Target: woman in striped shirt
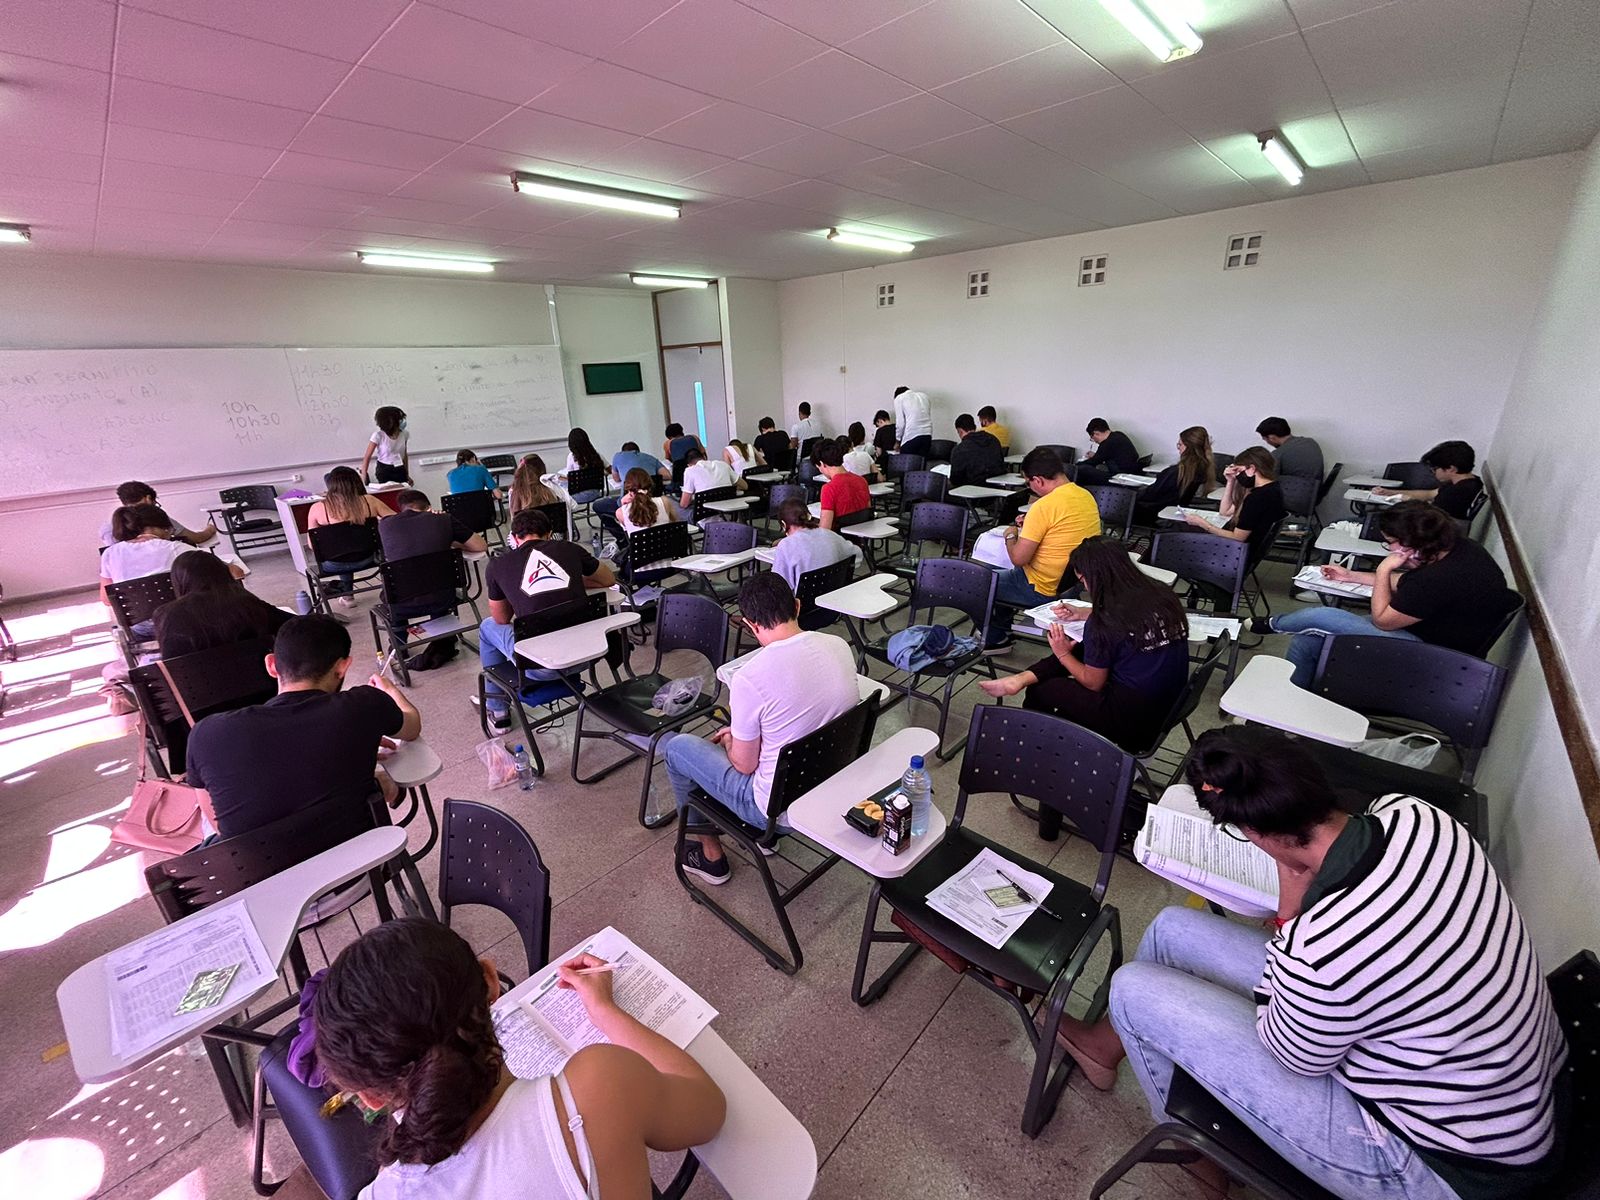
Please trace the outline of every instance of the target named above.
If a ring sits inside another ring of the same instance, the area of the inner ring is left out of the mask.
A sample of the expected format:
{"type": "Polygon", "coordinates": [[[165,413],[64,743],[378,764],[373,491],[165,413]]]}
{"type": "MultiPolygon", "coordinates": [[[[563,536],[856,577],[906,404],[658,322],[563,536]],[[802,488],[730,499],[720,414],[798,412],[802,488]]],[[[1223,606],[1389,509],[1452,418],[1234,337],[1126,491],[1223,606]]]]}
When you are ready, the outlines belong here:
{"type": "Polygon", "coordinates": [[[1532,1194],[1559,1166],[1556,1092],[1566,1045],[1525,926],[1485,855],[1460,825],[1414,796],[1385,795],[1358,817],[1342,812],[1315,762],[1285,736],[1262,728],[1212,730],[1198,739],[1187,772],[1199,804],[1229,832],[1260,847],[1277,862],[1281,897],[1271,939],[1249,926],[1191,909],[1169,908],[1148,928],[1135,959],[1113,977],[1109,1019],[1092,1026],[1064,1021],[1061,1038],[1092,1084],[1109,1089],[1121,1059],[1127,1056],[1159,1120],[1177,1063],[1294,1166],[1338,1196],[1354,1200],[1495,1200],[1532,1194]]]}

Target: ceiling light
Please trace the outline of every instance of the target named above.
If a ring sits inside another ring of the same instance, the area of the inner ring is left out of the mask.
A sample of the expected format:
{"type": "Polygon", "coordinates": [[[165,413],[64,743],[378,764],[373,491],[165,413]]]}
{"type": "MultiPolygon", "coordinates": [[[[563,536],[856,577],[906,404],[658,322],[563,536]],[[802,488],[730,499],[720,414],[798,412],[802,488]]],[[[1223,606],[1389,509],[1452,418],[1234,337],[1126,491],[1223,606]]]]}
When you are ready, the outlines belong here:
{"type": "Polygon", "coordinates": [[[702,289],[708,287],[711,281],[706,279],[702,279],[646,274],[630,274],[630,278],[633,283],[640,286],[658,288],[687,288],[702,289]]]}
{"type": "Polygon", "coordinates": [[[0,224],[0,242],[26,242],[30,240],[31,236],[29,228],[23,225],[0,224]]]}
{"type": "Polygon", "coordinates": [[[843,231],[835,228],[829,230],[827,236],[828,240],[845,245],[896,253],[906,253],[915,249],[915,244],[907,241],[865,234],[843,231]]]}
{"type": "Polygon", "coordinates": [[[511,176],[514,189],[521,193],[577,204],[640,213],[653,216],[675,219],[681,215],[681,202],[672,199],[576,183],[560,179],[517,172],[511,176]]]}
{"type": "Polygon", "coordinates": [[[1263,153],[1268,161],[1291,186],[1300,185],[1306,170],[1278,131],[1268,131],[1257,135],[1263,153]]]}
{"type": "Polygon", "coordinates": [[[492,273],[495,265],[490,261],[438,256],[430,256],[381,252],[357,252],[358,258],[364,265],[382,267],[477,273],[492,273]]]}
{"type": "Polygon", "coordinates": [[[1162,62],[1172,62],[1195,54],[1203,46],[1203,40],[1175,10],[1171,0],[1100,0],[1101,5],[1162,62]]]}

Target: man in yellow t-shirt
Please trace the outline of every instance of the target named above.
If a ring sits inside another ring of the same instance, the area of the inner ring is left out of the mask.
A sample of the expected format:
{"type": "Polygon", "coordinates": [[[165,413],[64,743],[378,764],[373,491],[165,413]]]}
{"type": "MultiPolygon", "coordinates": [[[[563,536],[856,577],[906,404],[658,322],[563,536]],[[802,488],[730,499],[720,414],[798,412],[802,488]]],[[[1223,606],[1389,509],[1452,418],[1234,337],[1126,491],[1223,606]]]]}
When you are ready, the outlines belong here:
{"type": "Polygon", "coordinates": [[[1009,453],[1011,444],[1011,436],[1008,427],[998,421],[996,409],[992,406],[987,405],[980,408],[977,415],[980,428],[995,438],[1000,444],[1005,452],[1009,453]]]}
{"type": "Polygon", "coordinates": [[[1055,450],[1036,446],[1024,459],[1020,469],[1036,499],[1029,511],[1020,518],[1020,528],[1008,528],[1004,534],[1012,568],[1001,572],[997,583],[995,612],[986,635],[986,647],[995,649],[1007,643],[1012,615],[1008,608],[1032,608],[1055,599],[1072,553],[1083,540],[1101,534],[1100,512],[1092,495],[1067,479],[1065,465],[1055,450]]]}

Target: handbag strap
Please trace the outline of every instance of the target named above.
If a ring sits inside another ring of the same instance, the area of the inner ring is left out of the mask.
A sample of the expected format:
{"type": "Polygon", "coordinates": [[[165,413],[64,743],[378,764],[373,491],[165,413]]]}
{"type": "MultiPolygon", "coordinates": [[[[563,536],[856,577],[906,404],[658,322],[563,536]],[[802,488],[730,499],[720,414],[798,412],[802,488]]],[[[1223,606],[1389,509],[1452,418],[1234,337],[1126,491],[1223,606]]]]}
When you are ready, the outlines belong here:
{"type": "Polygon", "coordinates": [[[194,728],[196,721],[184,698],[182,693],[176,684],[164,659],[158,659],[155,664],[166,682],[168,689],[178,706],[190,729],[194,728]]]}
{"type": "Polygon", "coordinates": [[[146,827],[151,833],[161,837],[172,837],[181,832],[201,815],[202,807],[197,800],[192,810],[177,824],[169,828],[162,828],[157,825],[156,818],[162,799],[166,797],[173,788],[185,786],[163,783],[154,801],[147,810],[145,816],[146,827]]]}

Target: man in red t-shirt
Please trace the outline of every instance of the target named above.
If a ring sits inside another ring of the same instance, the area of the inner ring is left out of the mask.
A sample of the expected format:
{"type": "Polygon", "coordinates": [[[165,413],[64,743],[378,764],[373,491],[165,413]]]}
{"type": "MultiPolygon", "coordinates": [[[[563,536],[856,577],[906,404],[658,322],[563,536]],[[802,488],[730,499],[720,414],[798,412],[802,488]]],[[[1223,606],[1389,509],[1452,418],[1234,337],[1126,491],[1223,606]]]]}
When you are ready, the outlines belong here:
{"type": "Polygon", "coordinates": [[[865,479],[846,470],[843,465],[844,451],[838,441],[826,440],[815,450],[819,471],[828,478],[821,491],[821,505],[820,524],[823,529],[836,529],[847,518],[870,508],[870,493],[865,479]]]}

